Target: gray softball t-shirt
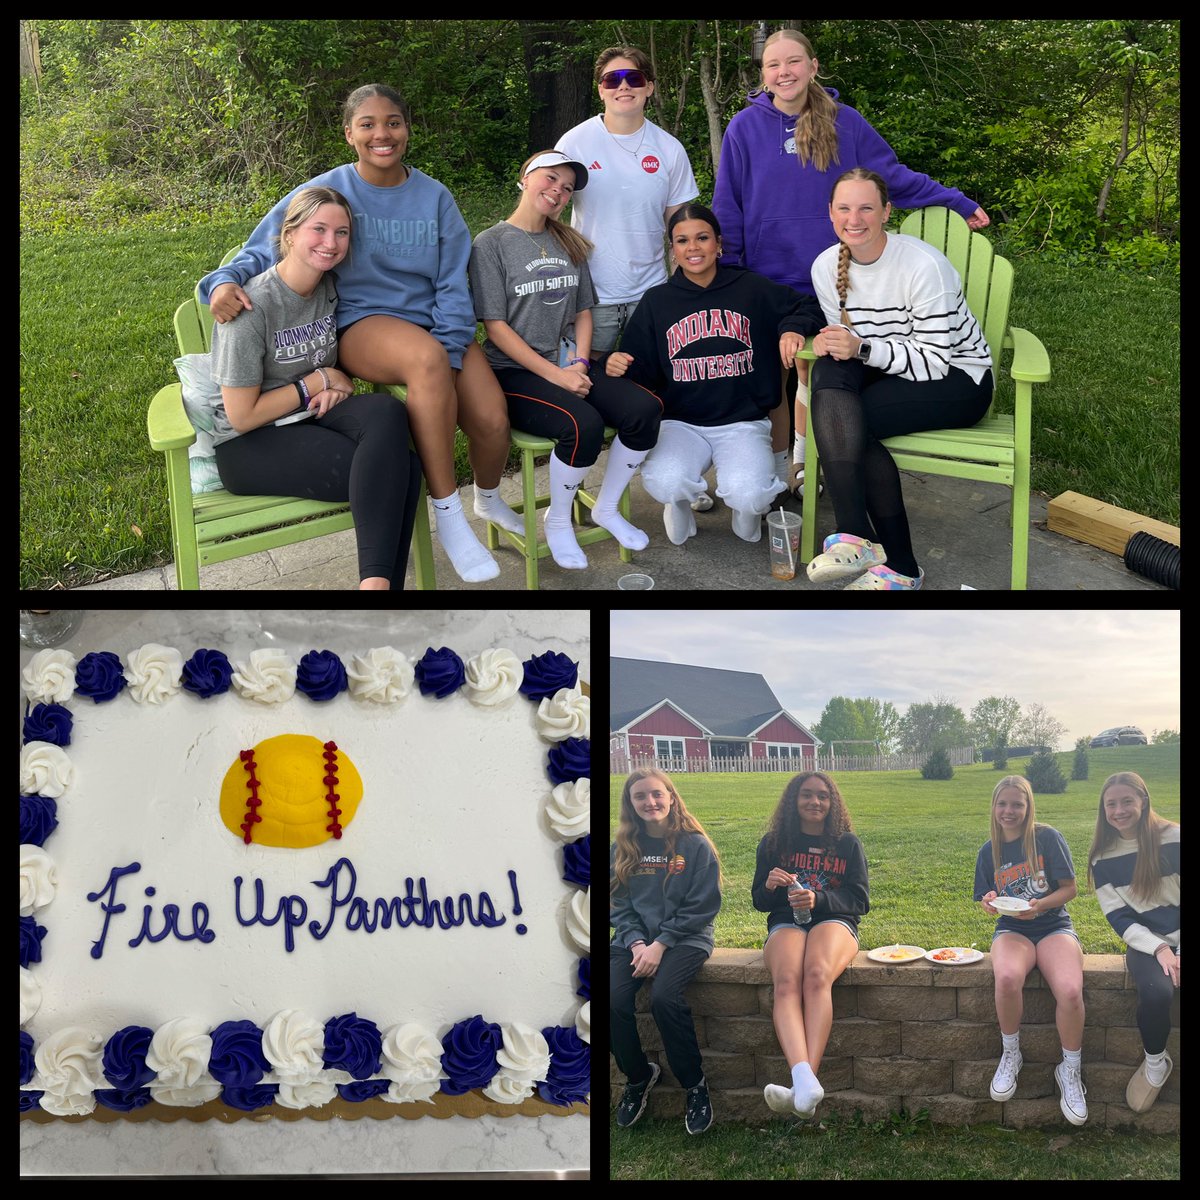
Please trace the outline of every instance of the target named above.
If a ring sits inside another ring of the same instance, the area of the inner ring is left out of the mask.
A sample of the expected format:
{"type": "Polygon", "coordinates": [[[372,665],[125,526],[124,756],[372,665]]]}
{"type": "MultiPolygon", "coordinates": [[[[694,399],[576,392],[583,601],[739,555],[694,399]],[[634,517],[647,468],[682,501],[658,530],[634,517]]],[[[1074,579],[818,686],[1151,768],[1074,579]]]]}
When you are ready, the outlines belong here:
{"type": "MultiPolygon", "coordinates": [[[[244,288],[254,306],[227,323],[212,325],[212,377],[217,384],[233,387],[259,386],[263,392],[290,384],[321,366],[329,368],[337,362],[336,282],[330,273],[323,276],[313,294],[305,298],[288,287],[274,266],[249,281],[244,288]]],[[[228,421],[223,404],[216,408],[213,437],[214,446],[239,436],[228,421]]],[[[297,411],[303,410],[297,396],[297,411]]]]}
{"type": "MultiPolygon", "coordinates": [[[[595,307],[596,299],[587,263],[574,264],[549,231],[534,234],[502,221],[474,238],[469,268],[472,296],[478,320],[504,320],[531,348],[548,361],[557,364],[560,341],[565,336],[573,339],[575,314],[595,307]]],[[[521,368],[488,339],[484,344],[485,355],[493,368],[521,368]]]]}

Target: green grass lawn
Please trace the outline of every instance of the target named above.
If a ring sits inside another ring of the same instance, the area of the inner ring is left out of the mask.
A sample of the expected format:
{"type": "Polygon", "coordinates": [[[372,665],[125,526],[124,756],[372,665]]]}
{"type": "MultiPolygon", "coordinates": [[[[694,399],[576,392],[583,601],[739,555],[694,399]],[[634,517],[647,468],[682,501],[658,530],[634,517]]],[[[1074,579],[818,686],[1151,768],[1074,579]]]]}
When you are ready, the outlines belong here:
{"type": "MultiPolygon", "coordinates": [[[[899,942],[931,948],[951,944],[989,949],[995,922],[973,900],[974,863],[980,847],[989,839],[990,793],[1001,776],[989,763],[956,768],[952,781],[925,781],[918,771],[848,772],[835,775],[867,857],[872,908],[859,925],[863,949],[899,942]]],[[[695,774],[672,777],[681,796],[717,846],[725,877],[723,903],[715,927],[717,946],[739,948],[761,947],[766,931],[765,915],[752,908],[750,893],[757,846],[790,774],[695,774]]],[[[1065,793],[1035,797],[1037,820],[1061,831],[1070,847],[1080,894],[1067,906],[1086,953],[1123,953],[1124,946],[1108,924],[1086,884],[1087,854],[1094,833],[1101,783],[1118,770],[1135,770],[1146,780],[1156,812],[1172,820],[1179,820],[1179,745],[1110,748],[1089,751],[1090,779],[1069,783],[1065,793]]],[[[624,778],[615,778],[610,784],[610,842],[624,778]]],[[[1058,756],[1064,776],[1069,776],[1074,755],[1071,751],[1058,756]]],[[[1010,759],[1008,773],[1021,774],[1025,760],[1010,759]]]]}

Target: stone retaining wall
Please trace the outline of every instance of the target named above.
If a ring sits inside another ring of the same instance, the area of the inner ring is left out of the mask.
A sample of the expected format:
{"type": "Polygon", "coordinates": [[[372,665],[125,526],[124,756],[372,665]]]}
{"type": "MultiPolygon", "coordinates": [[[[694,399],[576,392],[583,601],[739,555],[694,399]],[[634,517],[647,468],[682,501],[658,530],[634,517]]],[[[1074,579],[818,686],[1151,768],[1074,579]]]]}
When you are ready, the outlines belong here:
{"type": "MultiPolygon", "coordinates": [[[[988,1087],[1000,1055],[990,955],[977,965],[943,966],[926,961],[894,966],[872,964],[861,951],[833,987],[834,1023],[819,1077],[827,1095],[817,1113],[862,1111],[868,1121],[904,1109],[912,1113],[927,1107],[935,1124],[998,1122],[1015,1128],[1064,1125],[1053,1075],[1062,1047],[1054,1024],[1054,997],[1036,968],[1026,980],[1021,1036],[1022,1067],[1016,1098],[1003,1104],[991,1100],[988,1087]]],[[[765,1083],[790,1084],[790,1074],[772,1025],[773,986],[759,950],[716,950],[687,990],[717,1121],[756,1121],[773,1118],[761,1095],[765,1083]]],[[[1088,1128],[1133,1126],[1157,1133],[1180,1130],[1178,996],[1175,1001],[1168,1051],[1176,1066],[1156,1104],[1148,1113],[1136,1115],[1125,1105],[1125,1086],[1144,1054],[1135,1018],[1137,994],[1121,955],[1084,955],[1086,1021],[1083,1045],[1083,1074],[1089,1110],[1088,1128]]],[[[644,1049],[665,1073],[651,1096],[649,1113],[662,1117],[683,1117],[683,1092],[672,1075],[649,1006],[649,987],[638,995],[638,1026],[644,1049]]],[[[613,1106],[618,1102],[624,1081],[610,1058],[613,1106]]]]}

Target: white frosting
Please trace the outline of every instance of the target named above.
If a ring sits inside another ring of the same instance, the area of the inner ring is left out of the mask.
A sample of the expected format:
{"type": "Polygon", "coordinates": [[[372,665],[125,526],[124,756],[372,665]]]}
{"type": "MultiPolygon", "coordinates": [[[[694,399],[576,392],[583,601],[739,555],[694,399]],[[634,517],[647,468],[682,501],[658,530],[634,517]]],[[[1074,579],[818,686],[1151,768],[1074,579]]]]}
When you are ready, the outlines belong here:
{"type": "Polygon", "coordinates": [[[576,1016],[576,1028],[579,1038],[590,1045],[590,1001],[583,1004],[576,1016]]]}
{"type": "Polygon", "coordinates": [[[439,1040],[418,1024],[410,1023],[391,1027],[383,1036],[383,1077],[393,1081],[385,1098],[396,1103],[422,1101],[431,1103],[440,1086],[440,1082],[448,1077],[441,1067],[442,1046],[439,1040]]]}
{"type": "Polygon", "coordinates": [[[76,660],[70,652],[60,649],[47,649],[36,653],[23,672],[23,685],[27,698],[33,703],[67,703],[74,693],[76,660]]]}
{"type": "Polygon", "coordinates": [[[41,1004],[41,987],[32,973],[27,968],[21,967],[20,1009],[20,1023],[23,1027],[36,1014],[41,1004]]]}
{"type": "Polygon", "coordinates": [[[57,1115],[79,1115],[91,1112],[95,1108],[94,1089],[108,1087],[102,1073],[101,1064],[104,1039],[82,1027],[70,1026],[57,1031],[38,1045],[35,1054],[36,1072],[33,1085],[45,1092],[40,1102],[42,1108],[57,1115]]]}
{"type": "Polygon", "coordinates": [[[544,698],[538,706],[538,728],[540,735],[548,740],[560,741],[572,737],[590,737],[590,698],[582,694],[580,688],[570,689],[561,689],[551,698],[544,698]]]}
{"type": "Polygon", "coordinates": [[[29,916],[53,902],[57,881],[55,863],[42,847],[24,843],[21,847],[20,880],[20,916],[29,916]]]}
{"type": "Polygon", "coordinates": [[[590,953],[590,887],[585,891],[576,891],[567,906],[567,930],[570,937],[585,954],[590,953]]]}
{"type": "Polygon", "coordinates": [[[21,772],[20,788],[22,794],[58,798],[72,785],[74,778],[74,769],[71,761],[61,747],[43,742],[30,742],[22,747],[20,764],[21,772]]]}
{"type": "Polygon", "coordinates": [[[506,649],[491,649],[483,652],[465,663],[465,679],[469,700],[478,705],[491,706],[504,703],[517,694],[524,677],[524,666],[514,653],[506,649]]]}
{"type": "Polygon", "coordinates": [[[284,1082],[280,1084],[276,1100],[281,1106],[293,1109],[302,1109],[321,1106],[338,1097],[335,1082],[313,1079],[305,1082],[295,1083],[284,1082]]]}
{"type": "Polygon", "coordinates": [[[151,643],[127,654],[124,671],[130,695],[140,703],[159,704],[180,691],[183,667],[183,656],[178,650],[151,643]]]}
{"type": "Polygon", "coordinates": [[[483,1091],[484,1095],[501,1103],[519,1103],[534,1093],[536,1082],[545,1080],[550,1068],[550,1056],[547,1041],[539,1031],[519,1023],[502,1026],[503,1047],[497,1054],[497,1060],[501,1069],[483,1091]]]}
{"type": "Polygon", "coordinates": [[[291,699],[296,692],[297,662],[283,650],[269,649],[260,649],[251,652],[249,664],[238,663],[232,677],[232,684],[242,696],[263,704],[280,704],[291,699]]]}
{"type": "Polygon", "coordinates": [[[566,842],[571,842],[590,833],[590,780],[585,777],[578,780],[557,785],[552,791],[546,806],[546,814],[552,829],[566,842]]]}
{"type": "MultiPolygon", "coordinates": [[[[51,933],[43,960],[22,976],[22,1018],[39,1051],[29,1089],[47,1092],[42,1108],[58,1113],[91,1111],[93,1088],[110,1086],[98,1068],[104,1041],[129,1024],[155,1029],[147,1059],[154,1099],[175,1106],[203,1105],[222,1090],[208,1070],[216,1025],[250,1019],[263,1030],[262,1046],[283,1105],[301,1107],[326,1103],[348,1072],[322,1069],[325,1021],[353,1010],[383,1031],[382,1078],[393,1103],[431,1102],[444,1079],[441,1041],[453,1025],[478,1013],[506,1030],[497,1095],[515,1104],[544,1077],[542,1029],[575,1010],[575,952],[564,940],[557,914],[566,901],[571,941],[587,943],[586,896],[564,884],[537,796],[547,795],[546,749],[534,704],[514,697],[523,672],[509,651],[493,651],[473,659],[473,685],[442,701],[413,691],[411,662],[387,646],[352,659],[352,692],[318,704],[295,690],[296,661],[281,650],[255,651],[234,675],[235,689],[200,706],[175,693],[177,652],[147,646],[137,656],[137,683],[106,703],[79,705],[69,751],[38,742],[22,750],[22,792],[71,797],[51,844],[58,884],[43,863],[23,869],[22,893],[51,933]],[[335,740],[364,780],[364,798],[343,838],[300,851],[243,842],[225,827],[218,814],[220,783],[242,749],[285,732],[335,740]],[[501,924],[352,928],[346,906],[330,911],[331,896],[347,902],[351,887],[343,859],[353,864],[360,915],[377,921],[376,903],[425,889],[430,901],[459,911],[464,893],[478,919],[485,891],[501,924]],[[117,881],[116,902],[99,959],[87,952],[100,939],[105,916],[88,895],[103,893],[112,867],[141,866],[117,881]],[[255,913],[258,881],[268,921],[288,902],[295,922],[293,951],[284,949],[285,922],[240,924],[255,913]],[[163,934],[167,904],[179,907],[173,932],[152,944],[138,934],[163,934]],[[191,937],[203,903],[210,943],[191,937]],[[337,890],[316,885],[338,870],[337,890]],[[235,908],[234,876],[244,880],[235,908]]],[[[580,805],[578,795],[560,802],[566,822],[580,805]]]]}
{"type": "MultiPolygon", "coordinates": [[[[193,1018],[183,1017],[167,1021],[159,1027],[153,1037],[146,1061],[148,1066],[157,1073],[157,1084],[162,1087],[187,1091],[200,1085],[213,1082],[207,1070],[212,1048],[212,1040],[206,1023],[193,1018]]],[[[182,1101],[167,1101],[171,1103],[182,1103],[182,1101]]]]}
{"type": "Polygon", "coordinates": [[[393,703],[406,699],[413,690],[414,676],[414,666],[405,654],[389,646],[370,650],[366,655],[354,655],[346,672],[351,694],[357,698],[380,703],[393,703]]]}
{"type": "Polygon", "coordinates": [[[210,1078],[208,1082],[201,1083],[192,1088],[173,1088],[160,1086],[150,1083],[151,1098],[160,1103],[176,1107],[198,1107],[215,1099],[221,1094],[221,1085],[210,1078]]]}
{"type": "Polygon", "coordinates": [[[324,1039],[324,1025],[312,1018],[295,1010],[285,1010],[275,1015],[266,1025],[263,1032],[263,1054],[271,1064],[280,1082],[305,1083],[317,1077],[323,1069],[324,1039]]]}

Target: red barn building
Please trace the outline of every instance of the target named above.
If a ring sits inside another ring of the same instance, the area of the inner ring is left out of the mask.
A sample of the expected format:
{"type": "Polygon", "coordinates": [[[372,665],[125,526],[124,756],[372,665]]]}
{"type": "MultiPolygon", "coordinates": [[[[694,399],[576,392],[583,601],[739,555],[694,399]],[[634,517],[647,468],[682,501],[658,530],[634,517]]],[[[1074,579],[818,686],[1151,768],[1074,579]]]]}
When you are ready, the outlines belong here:
{"type": "Polygon", "coordinates": [[[821,740],[783,709],[761,674],[621,658],[610,659],[610,763],[613,774],[623,774],[637,767],[654,765],[670,772],[752,770],[785,771],[811,767],[821,740]]]}

